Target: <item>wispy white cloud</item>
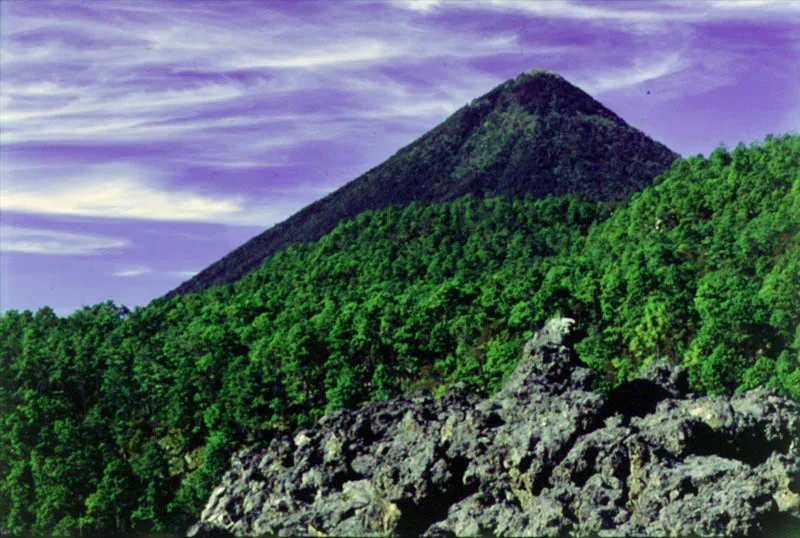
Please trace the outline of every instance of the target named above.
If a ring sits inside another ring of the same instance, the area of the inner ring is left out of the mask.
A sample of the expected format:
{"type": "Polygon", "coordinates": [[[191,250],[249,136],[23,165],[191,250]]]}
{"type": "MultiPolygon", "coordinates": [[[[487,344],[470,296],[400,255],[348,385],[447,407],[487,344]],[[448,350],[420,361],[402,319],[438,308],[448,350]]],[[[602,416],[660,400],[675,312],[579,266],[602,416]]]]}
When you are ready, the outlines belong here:
{"type": "Polygon", "coordinates": [[[739,17],[753,14],[754,10],[763,14],[780,15],[800,12],[800,4],[795,0],[652,0],[648,2],[609,1],[605,2],[588,2],[577,0],[473,0],[469,1],[437,0],[392,0],[392,4],[399,8],[422,13],[456,10],[479,10],[520,12],[553,19],[570,19],[593,22],[612,21],[631,23],[659,23],[705,20],[714,17],[739,17]]]}
{"type": "Polygon", "coordinates": [[[141,276],[147,274],[152,273],[152,269],[148,267],[142,266],[136,266],[118,270],[111,273],[113,277],[123,277],[125,278],[141,276]]]}
{"type": "Polygon", "coordinates": [[[199,273],[199,271],[193,270],[158,271],[146,266],[132,266],[128,267],[122,268],[111,273],[112,276],[122,278],[132,278],[147,275],[164,276],[172,278],[187,279],[192,277],[199,273]]]}
{"type": "Polygon", "coordinates": [[[154,171],[126,164],[112,164],[81,167],[59,171],[49,167],[35,168],[11,167],[7,170],[0,170],[0,210],[33,214],[168,221],[202,222],[254,226],[270,226],[285,219],[306,205],[336,188],[338,184],[296,184],[292,186],[276,186],[267,193],[258,196],[222,195],[218,193],[197,191],[185,186],[173,187],[154,171]]]}
{"type": "Polygon", "coordinates": [[[414,11],[425,13],[433,12],[442,6],[442,0],[391,0],[392,4],[398,7],[414,11]]]}
{"type": "Polygon", "coordinates": [[[3,188],[0,192],[0,206],[3,210],[31,213],[120,218],[189,221],[221,221],[239,217],[243,210],[243,198],[239,196],[224,196],[194,192],[184,189],[171,190],[141,169],[124,165],[89,166],[73,176],[38,177],[33,181],[27,181],[23,178],[2,176],[3,188]]]}
{"type": "MultiPolygon", "coordinates": [[[[666,19],[671,20],[685,20],[691,18],[688,14],[680,12],[665,13],[661,11],[648,9],[640,9],[641,3],[633,4],[638,7],[630,10],[629,6],[622,8],[608,4],[587,4],[567,0],[527,1],[485,0],[486,6],[498,9],[522,11],[543,17],[573,19],[593,21],[610,20],[632,22],[652,22],[666,19]]],[[[475,5],[479,6],[483,3],[478,1],[475,5]]]]}
{"type": "Polygon", "coordinates": [[[636,3],[636,8],[631,9],[629,5],[622,9],[609,3],[585,3],[567,0],[477,0],[466,2],[460,2],[441,0],[394,0],[393,4],[401,8],[424,13],[449,10],[477,10],[519,12],[542,17],[561,19],[573,19],[596,22],[609,20],[631,22],[653,22],[659,20],[685,20],[693,18],[689,13],[679,12],[664,13],[655,9],[641,8],[645,3],[636,3]]]}
{"type": "Polygon", "coordinates": [[[370,62],[387,59],[397,55],[404,55],[406,51],[390,46],[385,42],[374,39],[358,39],[347,43],[336,45],[332,48],[313,50],[305,54],[259,54],[245,55],[238,58],[226,66],[232,69],[274,68],[314,68],[349,63],[370,62]]]}
{"type": "Polygon", "coordinates": [[[714,11],[743,16],[751,16],[755,12],[780,16],[792,15],[796,15],[800,14],[800,3],[794,0],[696,0],[687,2],[684,0],[670,0],[669,4],[678,7],[687,7],[703,10],[707,12],[714,11]]]}
{"type": "Polygon", "coordinates": [[[0,251],[34,254],[55,255],[98,255],[109,249],[118,249],[127,247],[130,243],[127,239],[97,235],[80,234],[67,232],[11,226],[0,226],[0,251]]]}
{"type": "Polygon", "coordinates": [[[633,66],[615,69],[588,76],[577,82],[585,91],[596,94],[625,88],[661,78],[686,68],[690,65],[688,60],[678,53],[671,53],[665,56],[656,59],[636,58],[633,66]]]}
{"type": "Polygon", "coordinates": [[[124,116],[136,116],[142,113],[154,114],[153,119],[159,118],[158,113],[171,112],[177,107],[190,107],[196,104],[206,104],[233,99],[244,94],[242,89],[231,84],[213,84],[181,90],[164,89],[159,91],[118,93],[114,95],[96,96],[86,95],[82,89],[77,87],[63,86],[53,83],[18,86],[12,85],[3,89],[10,104],[27,96],[41,96],[74,97],[75,99],[66,105],[47,108],[29,107],[33,110],[15,110],[7,103],[8,110],[3,111],[4,122],[12,122],[35,119],[44,117],[52,119],[53,116],[79,116],[93,114],[124,116]],[[99,97],[112,97],[112,104],[99,97]],[[113,105],[114,109],[109,111],[109,105],[113,105]]]}
{"type": "Polygon", "coordinates": [[[243,90],[235,85],[214,84],[181,90],[163,90],[110,94],[101,90],[94,93],[86,89],[51,83],[18,86],[11,80],[4,84],[4,98],[0,103],[0,115],[3,121],[3,130],[0,134],[0,142],[9,143],[52,140],[56,141],[107,140],[111,137],[116,141],[165,139],[190,130],[233,126],[237,123],[251,124],[257,120],[250,118],[228,118],[206,119],[171,124],[164,121],[178,118],[189,113],[197,106],[208,106],[235,99],[243,95],[243,90]],[[44,100],[29,100],[30,95],[53,96],[44,100]]]}
{"type": "Polygon", "coordinates": [[[198,274],[200,271],[188,270],[184,270],[182,271],[170,271],[166,274],[168,274],[175,277],[188,279],[198,274]]]}

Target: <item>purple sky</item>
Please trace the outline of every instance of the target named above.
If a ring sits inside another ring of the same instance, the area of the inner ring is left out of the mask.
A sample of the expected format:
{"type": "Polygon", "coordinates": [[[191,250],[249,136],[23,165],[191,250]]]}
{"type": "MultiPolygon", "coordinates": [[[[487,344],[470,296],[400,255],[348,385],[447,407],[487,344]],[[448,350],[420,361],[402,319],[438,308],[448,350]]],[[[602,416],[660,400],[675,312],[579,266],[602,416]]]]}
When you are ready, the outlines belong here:
{"type": "Polygon", "coordinates": [[[654,2],[470,1],[441,0],[265,2],[107,0],[102,2],[1,0],[0,12],[0,309],[34,309],[47,304],[61,314],[108,299],[130,306],[146,304],[259,232],[376,165],[477,96],[531,68],[554,70],[598,99],[630,123],[683,155],[707,153],[722,141],[729,146],[800,128],[800,1],[684,0],[654,2]]]}

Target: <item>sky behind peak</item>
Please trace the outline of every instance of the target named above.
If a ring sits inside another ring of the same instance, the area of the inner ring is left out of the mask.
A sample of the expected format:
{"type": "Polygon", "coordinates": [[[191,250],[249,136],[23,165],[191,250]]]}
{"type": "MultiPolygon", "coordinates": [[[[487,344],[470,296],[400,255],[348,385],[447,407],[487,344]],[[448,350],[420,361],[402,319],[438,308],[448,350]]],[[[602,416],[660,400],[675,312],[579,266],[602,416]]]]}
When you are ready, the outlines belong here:
{"type": "Polygon", "coordinates": [[[4,0],[0,10],[0,309],[34,309],[47,304],[62,314],[109,298],[129,306],[147,304],[248,239],[373,167],[479,95],[533,67],[557,72],[598,99],[629,123],[683,155],[707,153],[720,143],[748,142],[800,127],[800,1],[686,0],[643,2],[395,0],[375,1],[115,1],[101,2],[4,0]]]}

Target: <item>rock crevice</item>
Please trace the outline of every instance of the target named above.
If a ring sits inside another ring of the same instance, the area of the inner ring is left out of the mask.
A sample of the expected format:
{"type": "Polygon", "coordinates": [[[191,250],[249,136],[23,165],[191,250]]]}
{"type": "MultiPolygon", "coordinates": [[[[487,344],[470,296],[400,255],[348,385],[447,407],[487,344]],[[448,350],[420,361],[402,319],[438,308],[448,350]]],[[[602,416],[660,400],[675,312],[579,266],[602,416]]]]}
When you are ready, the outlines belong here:
{"type": "Polygon", "coordinates": [[[577,334],[572,319],[552,319],[526,346],[517,368],[497,394],[483,400],[455,392],[439,399],[423,396],[367,404],[356,410],[341,410],[325,416],[318,424],[295,435],[274,438],[267,447],[251,447],[233,455],[231,466],[211,496],[199,522],[189,529],[189,536],[336,535],[504,535],[508,536],[621,535],[766,535],[779,529],[800,528],[800,405],[763,388],[729,397],[704,397],[690,394],[685,371],[662,362],[652,363],[639,378],[602,395],[592,391],[595,373],[578,361],[572,347],[577,334]]]}

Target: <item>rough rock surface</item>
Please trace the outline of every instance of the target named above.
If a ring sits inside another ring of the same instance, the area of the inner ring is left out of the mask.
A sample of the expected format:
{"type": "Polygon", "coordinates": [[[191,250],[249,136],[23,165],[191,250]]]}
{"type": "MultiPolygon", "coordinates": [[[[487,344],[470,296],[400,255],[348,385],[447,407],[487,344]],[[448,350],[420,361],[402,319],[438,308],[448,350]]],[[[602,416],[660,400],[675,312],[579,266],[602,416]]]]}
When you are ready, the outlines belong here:
{"type": "Polygon", "coordinates": [[[611,535],[716,536],[763,535],[800,530],[800,406],[764,388],[729,397],[699,397],[688,393],[685,371],[663,363],[653,363],[639,378],[604,395],[591,391],[594,373],[578,362],[570,346],[575,336],[572,319],[551,320],[526,346],[517,369],[498,393],[485,400],[454,392],[442,398],[420,397],[368,404],[354,411],[340,411],[327,415],[314,427],[238,453],[188,536],[333,535],[501,535],[520,536],[611,535]]]}

